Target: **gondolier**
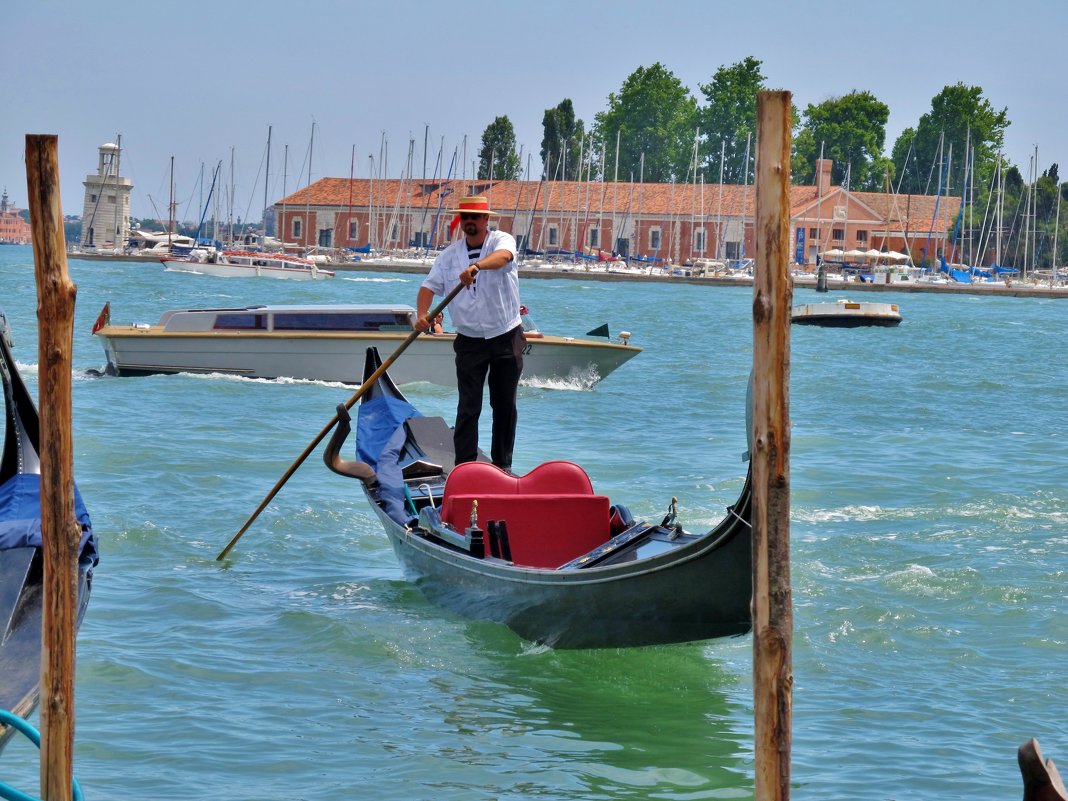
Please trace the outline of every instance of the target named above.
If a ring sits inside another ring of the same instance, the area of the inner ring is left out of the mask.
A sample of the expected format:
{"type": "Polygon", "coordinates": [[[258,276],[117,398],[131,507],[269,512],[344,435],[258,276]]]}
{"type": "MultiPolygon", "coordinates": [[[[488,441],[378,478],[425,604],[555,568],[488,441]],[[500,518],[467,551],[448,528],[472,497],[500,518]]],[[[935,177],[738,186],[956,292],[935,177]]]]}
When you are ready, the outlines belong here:
{"type": "Polygon", "coordinates": [[[427,315],[435,295],[444,296],[460,281],[466,288],[449,305],[449,316],[458,334],[454,343],[456,374],[459,394],[454,433],[456,463],[476,461],[478,452],[478,423],[482,408],[483,390],[488,380],[491,410],[493,415],[491,457],[494,465],[511,471],[517,417],[516,396],[523,365],[524,340],[520,310],[515,240],[510,234],[488,228],[489,216],[496,216],[484,195],[459,198],[453,226],[460,225],[465,236],[447,247],[437,258],[418,292],[415,328],[424,332],[432,327],[427,315]]]}

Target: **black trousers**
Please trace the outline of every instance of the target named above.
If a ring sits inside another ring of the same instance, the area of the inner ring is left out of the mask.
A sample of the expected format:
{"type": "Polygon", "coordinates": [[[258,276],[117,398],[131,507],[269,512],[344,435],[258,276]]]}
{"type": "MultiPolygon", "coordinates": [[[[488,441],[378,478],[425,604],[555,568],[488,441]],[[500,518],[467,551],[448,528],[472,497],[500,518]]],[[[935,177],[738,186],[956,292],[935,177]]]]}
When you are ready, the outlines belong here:
{"type": "Polygon", "coordinates": [[[478,425],[483,403],[483,391],[488,377],[489,395],[493,418],[492,431],[491,459],[496,466],[511,469],[517,419],[517,389],[523,366],[523,351],[526,344],[521,325],[508,332],[490,339],[473,338],[457,334],[454,344],[456,371],[459,397],[454,432],[454,446],[457,463],[476,461],[478,449],[478,425]]]}

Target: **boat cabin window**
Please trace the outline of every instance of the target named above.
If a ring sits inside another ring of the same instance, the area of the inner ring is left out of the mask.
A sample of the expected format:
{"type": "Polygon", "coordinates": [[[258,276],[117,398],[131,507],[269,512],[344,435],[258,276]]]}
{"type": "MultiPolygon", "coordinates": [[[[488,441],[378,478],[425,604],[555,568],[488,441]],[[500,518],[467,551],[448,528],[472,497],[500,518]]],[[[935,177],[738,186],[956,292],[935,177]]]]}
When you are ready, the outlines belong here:
{"type": "Polygon", "coordinates": [[[217,315],[213,326],[213,330],[266,330],[266,315],[261,313],[237,312],[239,313],[221,313],[217,315]]]}
{"type": "Polygon", "coordinates": [[[411,325],[408,313],[387,311],[341,312],[297,312],[275,313],[273,325],[275,331],[284,330],[329,331],[376,331],[399,326],[408,329],[411,325]]]}

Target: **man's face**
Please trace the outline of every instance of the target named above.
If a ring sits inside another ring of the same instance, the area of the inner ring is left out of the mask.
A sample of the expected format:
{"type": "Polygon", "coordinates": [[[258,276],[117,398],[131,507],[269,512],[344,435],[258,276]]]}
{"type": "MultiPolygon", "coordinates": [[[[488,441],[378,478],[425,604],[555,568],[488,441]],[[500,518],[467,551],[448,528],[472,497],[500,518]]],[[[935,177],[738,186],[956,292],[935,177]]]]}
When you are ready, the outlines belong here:
{"type": "Polygon", "coordinates": [[[485,234],[487,230],[488,222],[488,215],[483,214],[464,212],[460,214],[462,229],[467,237],[477,238],[485,234]]]}

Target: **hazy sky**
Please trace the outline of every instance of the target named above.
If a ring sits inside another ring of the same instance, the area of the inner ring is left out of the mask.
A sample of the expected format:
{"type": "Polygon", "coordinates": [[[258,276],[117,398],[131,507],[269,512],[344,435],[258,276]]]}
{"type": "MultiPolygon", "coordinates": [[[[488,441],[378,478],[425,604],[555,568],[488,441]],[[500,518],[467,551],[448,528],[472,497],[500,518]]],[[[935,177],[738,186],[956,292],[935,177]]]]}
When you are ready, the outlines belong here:
{"type": "Polygon", "coordinates": [[[197,218],[202,196],[198,176],[223,161],[223,181],[229,186],[231,151],[235,162],[235,216],[260,219],[264,194],[263,174],[268,126],[273,126],[269,202],[282,197],[284,146],[289,148],[285,190],[290,192],[308,182],[307,158],[313,120],[316,126],[310,178],[348,177],[354,145],[357,177],[366,177],[386,137],[389,176],[399,177],[414,138],[414,175],[422,177],[424,132],[429,125],[428,177],[442,149],[445,167],[466,134],[468,175],[484,128],[497,116],[508,115],[526,155],[533,152],[532,178],[538,175],[543,112],[568,97],[587,126],[634,69],[660,61],[697,96],[716,70],[751,55],[761,60],[770,87],[791,90],[798,108],[855,90],[868,90],[888,105],[887,152],[902,129],[915,125],[942,87],[959,82],[981,86],[994,107],[1009,109],[1006,155],[1025,172],[1037,144],[1040,169],[1068,161],[1067,54],[1068,0],[942,2],[937,0],[786,2],[687,0],[652,2],[417,2],[413,0],[285,2],[78,0],[10,0],[0,12],[0,47],[5,75],[0,85],[0,185],[21,208],[26,206],[25,133],[58,133],[64,213],[81,214],[84,176],[96,171],[97,147],[122,135],[123,174],[134,182],[132,213],[136,217],[166,216],[171,156],[181,219],[197,218]]]}

